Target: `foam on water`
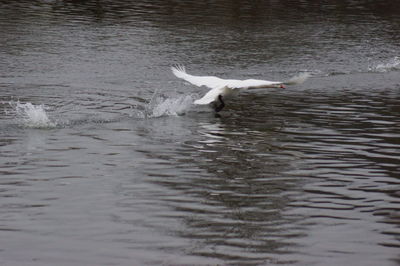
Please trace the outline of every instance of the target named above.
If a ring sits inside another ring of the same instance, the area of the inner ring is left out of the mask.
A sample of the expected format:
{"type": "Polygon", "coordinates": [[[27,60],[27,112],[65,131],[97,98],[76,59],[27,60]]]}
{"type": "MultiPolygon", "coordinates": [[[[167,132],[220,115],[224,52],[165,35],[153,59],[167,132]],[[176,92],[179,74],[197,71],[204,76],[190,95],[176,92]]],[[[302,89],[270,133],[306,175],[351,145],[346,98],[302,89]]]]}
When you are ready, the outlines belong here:
{"type": "Polygon", "coordinates": [[[400,70],[400,58],[399,56],[395,56],[395,57],[391,59],[388,61],[375,64],[369,66],[368,70],[371,72],[387,72],[396,70],[400,70]]]}
{"type": "Polygon", "coordinates": [[[195,99],[195,95],[183,95],[175,97],[167,97],[159,95],[154,95],[150,102],[146,107],[146,117],[155,118],[165,116],[176,116],[183,115],[191,108],[192,104],[195,99]]]}
{"type": "Polygon", "coordinates": [[[47,107],[43,105],[35,105],[29,102],[25,103],[15,102],[10,102],[10,104],[14,109],[16,113],[18,123],[25,127],[34,128],[53,128],[58,124],[50,120],[46,112],[47,107]]]}

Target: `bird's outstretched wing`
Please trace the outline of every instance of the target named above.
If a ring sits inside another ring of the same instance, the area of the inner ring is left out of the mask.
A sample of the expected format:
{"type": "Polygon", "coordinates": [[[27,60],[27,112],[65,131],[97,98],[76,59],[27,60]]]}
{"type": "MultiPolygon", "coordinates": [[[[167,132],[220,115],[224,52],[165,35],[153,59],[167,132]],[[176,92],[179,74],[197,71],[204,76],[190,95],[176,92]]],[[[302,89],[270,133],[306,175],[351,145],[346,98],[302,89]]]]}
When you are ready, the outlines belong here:
{"type": "Polygon", "coordinates": [[[221,94],[223,89],[217,88],[213,89],[212,89],[206,93],[203,97],[195,101],[194,100],[194,104],[203,105],[209,104],[217,100],[219,95],[221,94]]]}
{"type": "Polygon", "coordinates": [[[183,79],[197,86],[205,86],[211,88],[211,89],[223,87],[226,83],[226,80],[213,76],[196,76],[188,74],[185,69],[184,66],[173,66],[175,67],[171,67],[171,69],[174,75],[179,78],[183,79]]]}

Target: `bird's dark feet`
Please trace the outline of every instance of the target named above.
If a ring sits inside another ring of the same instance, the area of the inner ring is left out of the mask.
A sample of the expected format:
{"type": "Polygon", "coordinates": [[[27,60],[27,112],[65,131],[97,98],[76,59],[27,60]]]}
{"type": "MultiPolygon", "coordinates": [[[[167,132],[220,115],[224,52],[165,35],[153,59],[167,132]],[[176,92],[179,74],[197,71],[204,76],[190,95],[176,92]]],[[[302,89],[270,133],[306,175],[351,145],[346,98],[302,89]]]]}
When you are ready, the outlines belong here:
{"type": "Polygon", "coordinates": [[[219,95],[218,98],[220,102],[220,105],[216,106],[215,108],[215,112],[217,112],[217,113],[221,111],[225,106],[225,104],[223,100],[222,99],[222,95],[219,95]]]}
{"type": "Polygon", "coordinates": [[[222,117],[219,113],[215,113],[214,116],[216,118],[221,118],[222,117]]]}

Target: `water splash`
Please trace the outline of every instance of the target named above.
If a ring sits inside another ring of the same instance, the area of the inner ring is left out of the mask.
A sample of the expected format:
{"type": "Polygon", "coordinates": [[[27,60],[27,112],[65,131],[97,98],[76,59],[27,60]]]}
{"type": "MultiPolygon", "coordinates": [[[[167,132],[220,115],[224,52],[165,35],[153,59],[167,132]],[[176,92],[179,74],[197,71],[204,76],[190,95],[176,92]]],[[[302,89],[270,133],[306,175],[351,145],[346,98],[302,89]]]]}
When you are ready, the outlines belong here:
{"type": "Polygon", "coordinates": [[[305,73],[301,73],[296,76],[292,77],[292,78],[285,82],[288,85],[292,85],[301,84],[305,82],[312,74],[308,72],[303,72],[305,73]]]}
{"type": "Polygon", "coordinates": [[[379,72],[384,73],[382,72],[387,72],[395,70],[400,70],[400,57],[398,56],[397,56],[386,62],[375,64],[368,67],[368,70],[371,72],[379,72]]]}
{"type": "Polygon", "coordinates": [[[18,123],[25,127],[32,128],[54,128],[58,124],[50,120],[46,112],[47,107],[43,105],[35,105],[29,102],[25,103],[15,102],[10,102],[10,106],[12,106],[16,113],[18,123]]]}
{"type": "Polygon", "coordinates": [[[184,115],[188,111],[189,111],[191,107],[193,102],[196,98],[195,95],[183,95],[175,97],[167,97],[160,95],[156,95],[156,92],[146,107],[146,117],[155,118],[165,116],[177,116],[184,115]]]}

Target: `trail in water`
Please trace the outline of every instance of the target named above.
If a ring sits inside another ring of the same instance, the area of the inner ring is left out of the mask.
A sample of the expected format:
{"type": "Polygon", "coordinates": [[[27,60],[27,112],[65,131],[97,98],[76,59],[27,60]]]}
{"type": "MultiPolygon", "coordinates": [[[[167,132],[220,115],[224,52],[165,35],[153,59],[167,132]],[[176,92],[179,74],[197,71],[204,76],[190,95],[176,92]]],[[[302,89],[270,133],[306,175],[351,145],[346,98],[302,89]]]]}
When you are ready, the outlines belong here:
{"type": "Polygon", "coordinates": [[[368,68],[369,72],[383,72],[396,71],[400,70],[400,58],[399,56],[395,56],[395,57],[388,60],[382,62],[376,63],[371,64],[368,68]]]}
{"type": "MultiPolygon", "coordinates": [[[[11,107],[5,109],[6,114],[19,126],[27,128],[48,129],[86,123],[106,123],[118,121],[122,118],[120,117],[106,119],[98,116],[98,114],[88,115],[86,113],[85,118],[83,118],[72,120],[67,117],[67,120],[60,120],[56,119],[49,114],[50,108],[44,104],[36,105],[30,102],[11,101],[9,102],[5,102],[5,105],[11,107]]],[[[168,96],[162,95],[155,92],[150,101],[143,108],[132,108],[132,111],[129,117],[139,119],[145,119],[162,117],[167,116],[178,116],[183,115],[192,108],[192,104],[196,97],[195,95],[190,95],[168,96]]]]}
{"type": "Polygon", "coordinates": [[[365,73],[386,73],[400,71],[400,56],[393,56],[385,59],[369,59],[368,62],[364,62],[357,67],[349,68],[343,68],[336,66],[324,68],[310,68],[302,69],[302,72],[307,72],[313,77],[323,77],[340,76],[356,74],[365,73]]]}

